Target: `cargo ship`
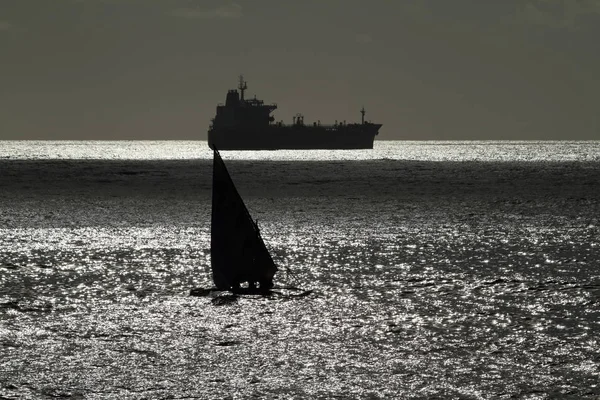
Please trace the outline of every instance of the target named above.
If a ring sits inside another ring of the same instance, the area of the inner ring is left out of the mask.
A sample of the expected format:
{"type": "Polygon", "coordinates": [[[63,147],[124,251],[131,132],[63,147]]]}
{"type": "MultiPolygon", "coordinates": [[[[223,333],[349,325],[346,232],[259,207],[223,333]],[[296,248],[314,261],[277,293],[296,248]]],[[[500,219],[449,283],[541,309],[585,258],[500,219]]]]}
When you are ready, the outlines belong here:
{"type": "Polygon", "coordinates": [[[240,75],[238,90],[234,89],[228,91],[225,104],[217,104],[216,115],[212,120],[208,132],[208,144],[211,149],[226,150],[267,150],[290,149],[372,149],[375,137],[382,125],[366,121],[364,107],[360,110],[362,115],[361,123],[347,123],[343,121],[332,124],[322,124],[318,121],[310,124],[305,124],[303,115],[297,113],[293,118],[292,124],[286,124],[282,121],[276,122],[272,112],[277,108],[277,104],[266,104],[261,100],[255,98],[249,99],[244,98],[247,84],[240,75]]]}

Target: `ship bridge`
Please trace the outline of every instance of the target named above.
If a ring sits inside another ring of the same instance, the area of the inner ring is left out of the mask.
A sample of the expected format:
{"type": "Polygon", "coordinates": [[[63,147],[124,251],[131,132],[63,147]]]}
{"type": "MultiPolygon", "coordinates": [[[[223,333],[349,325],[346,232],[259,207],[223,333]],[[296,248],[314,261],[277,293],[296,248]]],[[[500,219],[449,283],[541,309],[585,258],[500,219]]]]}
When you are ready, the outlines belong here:
{"type": "Polygon", "coordinates": [[[238,87],[239,91],[234,89],[228,91],[226,99],[225,105],[218,105],[216,115],[213,121],[212,129],[236,127],[242,126],[247,127],[262,127],[267,126],[274,121],[274,117],[270,115],[277,108],[277,104],[266,104],[255,96],[253,99],[244,99],[244,93],[247,88],[246,82],[240,76],[240,82],[238,87]]]}

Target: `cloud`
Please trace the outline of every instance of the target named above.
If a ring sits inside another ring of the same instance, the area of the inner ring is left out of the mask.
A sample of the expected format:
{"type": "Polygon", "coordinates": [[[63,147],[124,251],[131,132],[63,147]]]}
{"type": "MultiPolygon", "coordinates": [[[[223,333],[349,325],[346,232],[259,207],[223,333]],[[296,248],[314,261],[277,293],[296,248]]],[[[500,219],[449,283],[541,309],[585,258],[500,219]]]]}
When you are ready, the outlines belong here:
{"type": "Polygon", "coordinates": [[[518,6],[515,15],[517,22],[525,24],[530,24],[554,28],[577,29],[585,18],[596,17],[600,17],[600,0],[529,0],[518,6]]]}
{"type": "Polygon", "coordinates": [[[179,8],[172,11],[172,15],[183,18],[194,19],[203,19],[226,18],[238,18],[242,17],[242,7],[236,3],[231,3],[233,4],[226,5],[212,9],[190,8],[179,8]]]}
{"type": "Polygon", "coordinates": [[[403,11],[413,16],[430,16],[431,12],[430,8],[426,1],[427,0],[406,0],[400,3],[402,7],[403,11]]]}
{"type": "Polygon", "coordinates": [[[7,21],[0,21],[0,31],[10,31],[15,29],[15,26],[7,21]]]}
{"type": "Polygon", "coordinates": [[[372,42],[373,41],[373,37],[369,34],[365,33],[360,33],[362,34],[357,34],[355,37],[356,42],[360,44],[367,44],[372,42]]]}
{"type": "Polygon", "coordinates": [[[74,3],[79,4],[93,5],[104,4],[115,4],[120,5],[130,3],[134,3],[137,1],[135,0],[70,0],[74,3]]]}

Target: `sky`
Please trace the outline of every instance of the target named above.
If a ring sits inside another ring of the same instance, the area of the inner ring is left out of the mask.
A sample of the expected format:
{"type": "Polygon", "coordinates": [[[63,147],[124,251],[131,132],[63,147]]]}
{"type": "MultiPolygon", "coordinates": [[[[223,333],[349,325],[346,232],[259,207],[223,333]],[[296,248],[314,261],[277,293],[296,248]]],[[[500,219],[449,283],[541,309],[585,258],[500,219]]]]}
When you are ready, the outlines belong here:
{"type": "Polygon", "coordinates": [[[291,124],[293,115],[303,113],[306,122],[360,121],[360,108],[365,106],[367,120],[384,124],[377,139],[436,140],[600,140],[600,44],[600,0],[114,0],[0,0],[0,139],[82,140],[87,139],[181,139],[204,140],[217,103],[224,103],[227,90],[236,88],[239,74],[243,74],[248,84],[247,94],[278,105],[274,118],[291,124]]]}

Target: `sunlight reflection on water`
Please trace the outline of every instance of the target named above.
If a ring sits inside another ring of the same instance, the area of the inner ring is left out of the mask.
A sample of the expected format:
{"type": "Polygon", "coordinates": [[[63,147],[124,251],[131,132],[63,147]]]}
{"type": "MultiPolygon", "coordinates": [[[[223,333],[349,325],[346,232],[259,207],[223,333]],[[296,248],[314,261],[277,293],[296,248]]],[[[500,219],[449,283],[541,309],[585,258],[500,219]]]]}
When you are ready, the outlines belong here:
{"type": "MultiPolygon", "coordinates": [[[[241,152],[226,152],[251,212],[260,217],[261,230],[278,266],[277,285],[315,290],[309,297],[290,297],[288,291],[270,298],[248,296],[217,306],[210,297],[188,297],[190,288],[211,286],[209,219],[210,186],[190,183],[190,189],[154,188],[191,173],[187,164],[70,164],[61,171],[73,169],[84,177],[51,178],[45,185],[32,172],[0,194],[0,367],[0,396],[23,398],[254,398],[547,398],[596,398],[599,394],[600,293],[597,164],[536,166],[486,164],[370,163],[341,162],[336,165],[280,161],[324,158],[322,153],[259,152],[247,156],[265,162],[249,164],[241,152]],[[121,183],[93,181],[100,167],[128,173],[121,183]],[[64,181],[70,184],[69,190],[53,190],[64,181]],[[243,176],[257,177],[248,183],[243,176]]],[[[564,159],[574,154],[586,161],[598,160],[597,144],[562,143],[549,155],[545,144],[491,144],[486,152],[470,145],[408,143],[379,145],[374,153],[340,152],[330,156],[342,160],[383,156],[389,149],[392,159],[459,157],[460,161],[490,156],[493,160],[564,159]]],[[[209,151],[180,142],[161,144],[131,142],[102,153],[110,159],[146,152],[152,157],[211,157],[209,151]]],[[[66,147],[30,150],[29,158],[81,153],[81,158],[96,158],[98,148],[66,147]]],[[[194,167],[193,173],[208,174],[211,170],[194,167]]]]}
{"type": "MultiPolygon", "coordinates": [[[[322,160],[341,161],[386,159],[394,160],[445,161],[600,161],[600,141],[412,141],[375,141],[373,150],[317,150],[303,151],[289,150],[267,151],[222,151],[227,159],[242,160],[299,161],[322,160]]],[[[0,151],[0,159],[84,159],[127,160],[191,159],[212,159],[212,152],[205,141],[34,141],[4,141],[0,151]]]]}
{"type": "MultiPolygon", "coordinates": [[[[534,382],[543,382],[561,391],[592,383],[598,337],[597,301],[600,289],[600,277],[592,264],[572,262],[571,257],[593,257],[584,230],[565,256],[561,240],[550,230],[533,238],[517,227],[505,226],[481,239],[475,232],[466,231],[457,237],[453,231],[409,229],[392,236],[365,229],[361,235],[341,225],[331,232],[305,232],[290,228],[276,233],[265,223],[264,234],[275,239],[270,245],[281,270],[280,282],[317,290],[315,295],[301,300],[244,298],[229,306],[210,307],[210,299],[186,297],[188,288],[210,286],[208,238],[206,230],[190,229],[145,228],[60,230],[28,229],[10,232],[11,250],[1,252],[2,260],[12,259],[16,269],[1,274],[4,310],[2,340],[13,364],[28,360],[27,373],[35,388],[50,387],[56,395],[75,388],[86,394],[108,386],[115,397],[132,397],[137,390],[156,396],[168,393],[207,396],[234,392],[248,396],[261,393],[297,393],[314,398],[339,393],[346,397],[369,395],[384,398],[420,388],[424,395],[474,395],[485,398],[491,393],[518,392],[534,382]],[[537,265],[548,253],[565,266],[562,272],[537,265]],[[63,382],[57,387],[37,373],[48,369],[63,382]],[[551,377],[566,370],[577,374],[561,384],[551,377]],[[43,236],[52,239],[47,247],[39,245],[43,236]],[[469,390],[474,374],[480,378],[469,390]],[[536,248],[535,241],[544,243],[544,248],[536,248]]],[[[9,375],[9,379],[26,394],[17,375],[9,375]]]]}

